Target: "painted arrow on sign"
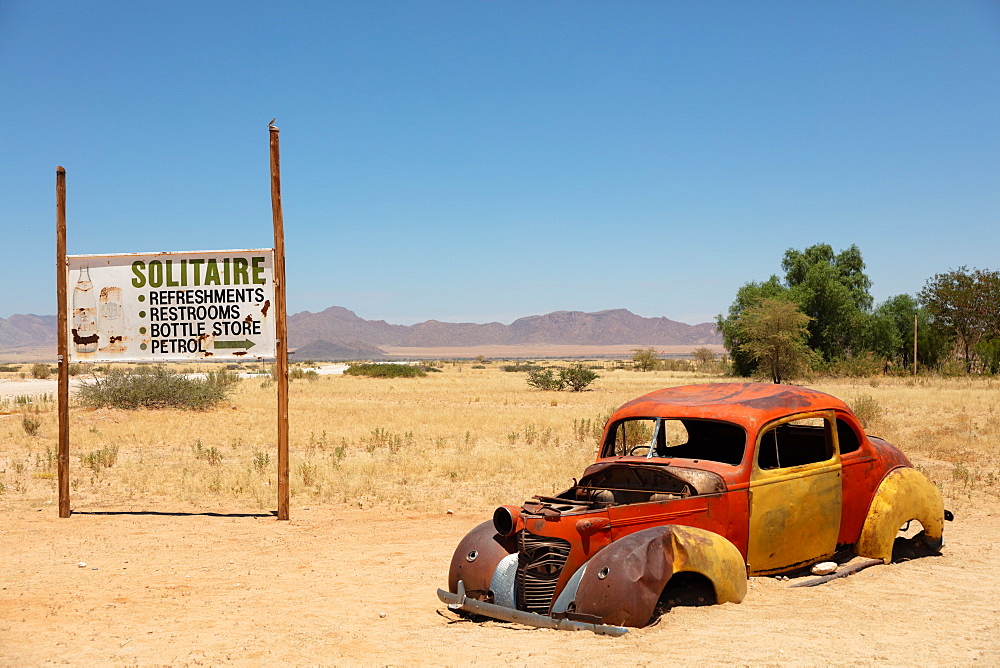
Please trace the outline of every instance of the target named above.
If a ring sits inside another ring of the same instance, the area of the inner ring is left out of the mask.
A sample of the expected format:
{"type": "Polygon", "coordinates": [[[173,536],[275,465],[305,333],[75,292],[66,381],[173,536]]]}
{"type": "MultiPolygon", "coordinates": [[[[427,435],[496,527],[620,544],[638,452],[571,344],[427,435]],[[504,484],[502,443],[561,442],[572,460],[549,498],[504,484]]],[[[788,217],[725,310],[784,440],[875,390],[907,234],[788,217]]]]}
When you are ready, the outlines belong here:
{"type": "Polygon", "coordinates": [[[214,341],[213,346],[216,349],[222,349],[239,348],[248,349],[256,345],[253,341],[246,339],[248,340],[234,341],[214,341]]]}

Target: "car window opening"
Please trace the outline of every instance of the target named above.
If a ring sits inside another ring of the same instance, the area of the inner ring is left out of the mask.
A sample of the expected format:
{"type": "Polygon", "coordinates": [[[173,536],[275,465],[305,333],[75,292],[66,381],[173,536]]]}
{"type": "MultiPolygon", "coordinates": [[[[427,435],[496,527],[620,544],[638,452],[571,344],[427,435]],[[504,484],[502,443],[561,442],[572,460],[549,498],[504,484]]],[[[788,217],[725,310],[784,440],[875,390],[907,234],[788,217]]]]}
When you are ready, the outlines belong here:
{"type": "Polygon", "coordinates": [[[860,445],[859,437],[855,431],[847,422],[840,418],[837,418],[837,428],[839,448],[841,454],[851,453],[859,449],[860,445]]]}
{"type": "Polygon", "coordinates": [[[736,466],[742,462],[746,443],[746,434],[743,428],[735,424],[712,420],[653,418],[632,418],[619,421],[609,430],[603,451],[604,456],[627,456],[653,458],[675,458],[714,462],[736,466]]]}
{"type": "Polygon", "coordinates": [[[758,450],[758,467],[763,470],[786,468],[827,461],[834,455],[828,422],[821,418],[811,418],[781,424],[765,432],[760,438],[758,450]]]}

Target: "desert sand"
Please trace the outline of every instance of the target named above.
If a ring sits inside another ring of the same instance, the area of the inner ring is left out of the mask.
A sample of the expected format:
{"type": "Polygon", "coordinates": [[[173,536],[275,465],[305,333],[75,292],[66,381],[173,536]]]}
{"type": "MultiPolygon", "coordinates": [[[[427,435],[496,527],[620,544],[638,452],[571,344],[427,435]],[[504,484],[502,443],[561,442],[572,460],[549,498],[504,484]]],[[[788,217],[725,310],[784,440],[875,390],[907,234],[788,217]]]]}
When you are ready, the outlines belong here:
{"type": "Polygon", "coordinates": [[[78,510],[70,519],[59,519],[54,506],[9,512],[0,531],[0,665],[74,664],[415,664],[618,665],[734,663],[763,664],[996,665],[1000,660],[1000,588],[996,574],[1000,520],[997,504],[981,505],[947,525],[944,555],[879,566],[815,588],[787,588],[793,582],[754,577],[744,603],[674,609],[651,627],[633,630],[622,638],[530,628],[499,622],[474,623],[460,619],[435,598],[435,589],[445,584],[450,556],[461,535],[489,516],[487,511],[428,514],[364,510],[333,506],[293,507],[290,522],[230,508],[143,511],[139,509],[78,510]]]}

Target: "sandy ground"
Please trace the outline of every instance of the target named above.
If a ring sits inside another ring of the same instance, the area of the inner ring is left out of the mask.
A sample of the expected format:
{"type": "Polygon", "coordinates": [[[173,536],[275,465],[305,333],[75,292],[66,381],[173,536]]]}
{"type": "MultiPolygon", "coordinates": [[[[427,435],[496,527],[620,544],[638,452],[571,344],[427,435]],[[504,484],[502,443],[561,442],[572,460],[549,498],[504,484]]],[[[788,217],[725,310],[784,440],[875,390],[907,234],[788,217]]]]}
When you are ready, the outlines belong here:
{"type": "MultiPolygon", "coordinates": [[[[0,398],[20,396],[28,396],[33,397],[48,394],[54,399],[58,391],[58,382],[56,378],[44,379],[0,379],[0,398]]],[[[83,382],[81,378],[70,378],[69,383],[71,392],[83,382]]]]}
{"type": "Polygon", "coordinates": [[[428,515],[332,507],[292,508],[292,521],[280,522],[267,513],[243,514],[237,509],[190,510],[78,509],[72,518],[59,520],[54,507],[10,511],[0,529],[0,663],[4,665],[75,664],[392,664],[643,665],[654,663],[1000,665],[1000,590],[996,570],[1000,532],[1000,503],[985,501],[947,525],[944,555],[877,567],[818,587],[789,589],[788,582],[756,577],[743,604],[675,609],[655,625],[617,639],[504,624],[460,622],[436,598],[435,589],[445,583],[451,552],[464,533],[488,516],[487,512],[428,515]]]}

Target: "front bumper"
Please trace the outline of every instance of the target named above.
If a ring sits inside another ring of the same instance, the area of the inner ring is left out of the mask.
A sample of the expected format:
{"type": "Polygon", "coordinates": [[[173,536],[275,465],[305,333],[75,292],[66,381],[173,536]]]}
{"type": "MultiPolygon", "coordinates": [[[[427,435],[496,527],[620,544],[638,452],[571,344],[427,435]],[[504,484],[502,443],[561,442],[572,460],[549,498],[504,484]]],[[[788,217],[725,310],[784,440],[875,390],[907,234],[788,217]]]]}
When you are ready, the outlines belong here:
{"type": "Polygon", "coordinates": [[[624,627],[576,621],[568,619],[555,619],[551,617],[479,601],[465,596],[465,585],[460,579],[457,584],[458,593],[452,593],[438,588],[437,593],[440,600],[448,605],[449,609],[466,611],[499,620],[513,622],[535,627],[574,631],[591,631],[595,634],[613,636],[622,636],[629,631],[624,627]]]}

